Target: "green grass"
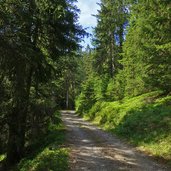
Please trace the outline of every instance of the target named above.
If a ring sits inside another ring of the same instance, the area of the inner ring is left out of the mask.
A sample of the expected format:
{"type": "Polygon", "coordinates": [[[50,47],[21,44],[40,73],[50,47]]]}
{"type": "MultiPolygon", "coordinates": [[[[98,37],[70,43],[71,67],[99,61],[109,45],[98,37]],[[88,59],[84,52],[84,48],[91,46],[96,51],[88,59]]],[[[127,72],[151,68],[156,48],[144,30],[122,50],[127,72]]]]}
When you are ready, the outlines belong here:
{"type": "Polygon", "coordinates": [[[18,169],[21,171],[56,171],[64,171],[68,169],[68,163],[67,165],[68,155],[68,150],[64,148],[54,149],[45,148],[42,152],[37,155],[34,159],[26,159],[20,162],[18,169]]]}
{"type": "Polygon", "coordinates": [[[169,162],[171,165],[171,96],[162,96],[162,92],[151,92],[143,95],[128,99],[125,99],[121,101],[111,102],[97,102],[89,111],[84,117],[91,120],[97,124],[101,125],[104,129],[116,134],[121,137],[126,139],[140,148],[157,157],[162,158],[169,162]]]}
{"type": "Polygon", "coordinates": [[[69,150],[70,149],[62,147],[65,145],[63,145],[65,141],[65,127],[60,123],[60,118],[57,117],[55,123],[50,125],[48,134],[36,144],[33,146],[29,148],[28,153],[29,155],[21,161],[18,165],[14,170],[19,171],[64,171],[68,170],[68,156],[69,150]]]}
{"type": "Polygon", "coordinates": [[[0,162],[4,160],[6,156],[5,154],[1,154],[0,157],[0,162]]]}

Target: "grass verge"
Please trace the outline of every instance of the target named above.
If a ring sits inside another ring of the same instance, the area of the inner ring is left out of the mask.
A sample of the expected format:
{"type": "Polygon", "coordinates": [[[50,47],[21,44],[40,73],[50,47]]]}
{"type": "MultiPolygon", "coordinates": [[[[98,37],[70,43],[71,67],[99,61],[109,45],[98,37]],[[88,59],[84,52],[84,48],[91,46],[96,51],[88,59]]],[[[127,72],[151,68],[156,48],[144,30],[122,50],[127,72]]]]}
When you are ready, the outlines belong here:
{"type": "MultiPolygon", "coordinates": [[[[36,144],[31,148],[32,153],[29,152],[29,156],[28,157],[23,159],[14,170],[19,171],[64,171],[68,170],[68,149],[64,147],[65,137],[65,128],[63,124],[62,123],[57,123],[59,124],[52,124],[50,125],[48,134],[37,144],[36,144]]],[[[60,118],[56,118],[58,122],[60,118]]]]}
{"type": "Polygon", "coordinates": [[[162,96],[162,92],[151,92],[143,95],[128,99],[125,99],[121,101],[111,102],[97,102],[89,111],[85,116],[85,118],[91,120],[105,129],[127,140],[133,144],[137,146],[142,150],[147,152],[158,158],[161,158],[168,162],[171,166],[171,96],[162,96]]]}

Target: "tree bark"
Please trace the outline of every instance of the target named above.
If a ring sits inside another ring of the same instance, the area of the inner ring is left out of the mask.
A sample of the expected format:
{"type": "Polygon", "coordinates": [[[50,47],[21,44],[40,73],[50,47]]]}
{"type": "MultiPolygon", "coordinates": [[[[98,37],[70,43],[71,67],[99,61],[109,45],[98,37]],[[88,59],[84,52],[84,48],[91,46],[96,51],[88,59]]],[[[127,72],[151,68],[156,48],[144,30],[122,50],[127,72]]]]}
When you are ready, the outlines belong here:
{"type": "Polygon", "coordinates": [[[24,153],[25,137],[27,112],[28,108],[30,91],[32,75],[32,69],[30,68],[29,72],[27,72],[27,68],[25,64],[21,64],[20,60],[20,64],[17,65],[16,70],[16,78],[14,86],[13,95],[13,108],[11,112],[8,116],[9,135],[8,140],[7,155],[6,166],[10,166],[16,163],[23,157],[24,153]]]}
{"type": "Polygon", "coordinates": [[[110,77],[113,78],[114,76],[115,68],[115,64],[114,49],[114,35],[112,34],[112,30],[110,33],[110,56],[109,54],[110,58],[109,65],[110,77]]]}

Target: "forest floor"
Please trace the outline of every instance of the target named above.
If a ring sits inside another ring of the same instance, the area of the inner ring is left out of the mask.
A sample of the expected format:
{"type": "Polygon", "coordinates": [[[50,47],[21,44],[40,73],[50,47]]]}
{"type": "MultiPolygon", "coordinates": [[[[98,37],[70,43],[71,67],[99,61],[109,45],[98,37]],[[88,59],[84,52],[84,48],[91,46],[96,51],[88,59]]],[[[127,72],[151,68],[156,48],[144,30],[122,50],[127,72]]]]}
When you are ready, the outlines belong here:
{"type": "Polygon", "coordinates": [[[66,126],[67,132],[67,146],[69,146],[71,150],[70,155],[70,171],[122,171],[167,171],[171,170],[164,165],[160,164],[151,157],[139,151],[134,147],[130,145],[116,137],[102,130],[89,122],[85,121],[81,118],[76,115],[73,111],[62,111],[62,120],[66,126]]]}

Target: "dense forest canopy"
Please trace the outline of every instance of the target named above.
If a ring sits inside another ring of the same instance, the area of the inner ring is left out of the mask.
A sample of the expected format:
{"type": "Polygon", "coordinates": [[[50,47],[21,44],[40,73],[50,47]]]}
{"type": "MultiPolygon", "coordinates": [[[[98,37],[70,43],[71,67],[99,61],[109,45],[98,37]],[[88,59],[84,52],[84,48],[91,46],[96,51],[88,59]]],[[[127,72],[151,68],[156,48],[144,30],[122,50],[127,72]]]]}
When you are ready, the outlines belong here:
{"type": "Polygon", "coordinates": [[[112,102],[129,98],[159,90],[165,96],[171,93],[171,4],[170,0],[141,0],[137,1],[129,0],[103,0],[99,3],[100,9],[95,17],[97,18],[97,25],[94,29],[92,43],[94,48],[87,47],[86,51],[82,51],[79,43],[86,33],[82,27],[78,22],[79,11],[75,4],[76,0],[1,0],[0,3],[0,128],[1,132],[0,139],[0,154],[7,154],[4,163],[6,168],[19,162],[25,155],[28,148],[36,142],[36,137],[43,135],[47,132],[49,124],[52,122],[54,110],[65,109],[74,109],[75,105],[78,113],[83,115],[87,113],[99,102],[112,102]]]}
{"type": "Polygon", "coordinates": [[[9,165],[16,163],[23,157],[25,149],[25,144],[31,144],[35,141],[35,137],[41,132],[45,131],[48,124],[53,116],[53,110],[60,104],[59,100],[62,100],[61,93],[62,86],[66,83],[63,82],[70,82],[65,78],[74,68],[75,61],[71,62],[78,53],[76,50],[79,49],[79,44],[80,39],[85,33],[81,26],[77,22],[79,10],[77,8],[73,0],[62,0],[58,1],[44,0],[30,0],[26,1],[18,0],[4,0],[0,2],[0,68],[0,123],[1,135],[0,152],[7,152],[6,164],[9,165]]]}
{"type": "Polygon", "coordinates": [[[94,35],[93,42],[95,46],[91,53],[85,52],[84,58],[88,77],[84,80],[81,93],[78,99],[78,110],[84,113],[85,105],[89,110],[96,101],[105,99],[110,101],[123,99],[125,97],[133,97],[148,92],[156,90],[162,90],[165,94],[170,93],[171,89],[171,26],[171,20],[170,1],[159,1],[161,0],[153,1],[127,1],[129,0],[122,1],[116,0],[107,1],[103,0],[100,4],[101,8],[97,16],[98,24],[94,31],[94,35]],[[86,59],[88,55],[90,59],[86,59]]]}

